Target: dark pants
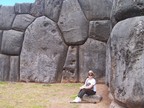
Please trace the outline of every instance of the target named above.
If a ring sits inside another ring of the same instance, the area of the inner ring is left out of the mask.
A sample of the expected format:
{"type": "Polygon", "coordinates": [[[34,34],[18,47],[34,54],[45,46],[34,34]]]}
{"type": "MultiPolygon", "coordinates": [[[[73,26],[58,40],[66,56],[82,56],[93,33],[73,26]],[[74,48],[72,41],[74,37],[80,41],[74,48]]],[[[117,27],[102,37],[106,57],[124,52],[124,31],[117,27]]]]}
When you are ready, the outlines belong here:
{"type": "Polygon", "coordinates": [[[96,93],[96,92],[90,89],[81,89],[78,94],[78,97],[82,98],[84,94],[91,95],[97,94],[96,93]]]}

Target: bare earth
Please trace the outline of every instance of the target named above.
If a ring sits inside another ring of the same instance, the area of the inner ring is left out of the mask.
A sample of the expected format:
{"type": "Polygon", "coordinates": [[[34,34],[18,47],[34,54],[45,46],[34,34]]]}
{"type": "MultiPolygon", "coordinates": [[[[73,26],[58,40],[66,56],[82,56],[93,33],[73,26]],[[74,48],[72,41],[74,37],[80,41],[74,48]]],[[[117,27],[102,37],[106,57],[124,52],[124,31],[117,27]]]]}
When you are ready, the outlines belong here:
{"type": "Polygon", "coordinates": [[[110,99],[108,97],[108,87],[103,84],[97,84],[97,94],[101,95],[103,98],[103,100],[99,103],[95,104],[89,103],[79,103],[81,104],[74,103],[70,103],[76,96],[79,90],[79,87],[83,84],[77,83],[64,83],[50,84],[46,84],[28,83],[16,83],[4,82],[0,82],[0,108],[109,108],[110,103],[110,99]]]}

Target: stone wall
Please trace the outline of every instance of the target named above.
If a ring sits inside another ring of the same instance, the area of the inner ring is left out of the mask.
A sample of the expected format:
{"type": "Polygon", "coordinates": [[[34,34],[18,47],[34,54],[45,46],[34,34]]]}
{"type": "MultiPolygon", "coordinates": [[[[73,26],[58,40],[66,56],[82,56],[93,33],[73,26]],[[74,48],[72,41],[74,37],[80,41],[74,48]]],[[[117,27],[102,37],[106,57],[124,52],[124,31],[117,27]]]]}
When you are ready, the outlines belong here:
{"type": "Polygon", "coordinates": [[[106,43],[110,35],[110,31],[111,25],[110,16],[112,5],[112,0],[37,0],[33,3],[15,4],[15,6],[0,6],[0,70],[0,81],[13,81],[36,82],[43,82],[47,83],[60,82],[82,82],[86,79],[88,70],[92,70],[95,72],[97,81],[99,83],[104,83],[105,71],[106,49],[106,43]]]}
{"type": "Polygon", "coordinates": [[[143,54],[144,45],[144,0],[113,0],[113,5],[111,17],[112,22],[113,26],[111,33],[111,35],[107,43],[106,54],[106,83],[109,87],[111,96],[112,96],[112,104],[111,102],[110,108],[144,108],[144,70],[143,72],[144,66],[144,52],[143,54]]]}

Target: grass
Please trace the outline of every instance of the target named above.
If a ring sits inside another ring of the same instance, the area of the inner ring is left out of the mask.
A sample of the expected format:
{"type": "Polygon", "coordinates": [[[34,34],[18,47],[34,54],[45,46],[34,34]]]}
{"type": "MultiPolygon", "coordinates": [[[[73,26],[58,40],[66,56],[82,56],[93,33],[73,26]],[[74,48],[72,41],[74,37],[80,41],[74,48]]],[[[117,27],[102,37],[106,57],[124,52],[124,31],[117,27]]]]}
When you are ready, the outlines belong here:
{"type": "MultiPolygon", "coordinates": [[[[53,84],[31,83],[18,83],[4,82],[0,82],[0,108],[87,108],[96,107],[96,105],[88,105],[88,107],[85,103],[85,105],[79,104],[71,104],[70,101],[71,101],[76,97],[79,90],[79,87],[83,84],[77,83],[57,83],[53,84]]],[[[109,105],[109,101],[103,101],[105,102],[99,105],[105,105],[103,106],[99,106],[99,108],[108,108],[107,106],[109,105]]],[[[102,91],[103,88],[105,88],[105,86],[99,86],[101,87],[99,91],[103,93],[106,93],[105,90],[102,91]]],[[[105,97],[105,94],[104,95],[105,97]]]]}

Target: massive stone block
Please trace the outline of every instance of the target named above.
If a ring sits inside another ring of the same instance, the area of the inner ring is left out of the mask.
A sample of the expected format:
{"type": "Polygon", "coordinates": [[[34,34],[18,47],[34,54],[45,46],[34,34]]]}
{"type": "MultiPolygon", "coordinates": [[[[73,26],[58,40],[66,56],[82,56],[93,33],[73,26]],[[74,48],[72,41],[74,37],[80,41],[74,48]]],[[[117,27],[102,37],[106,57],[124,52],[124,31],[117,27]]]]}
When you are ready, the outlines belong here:
{"type": "Polygon", "coordinates": [[[21,32],[13,30],[8,30],[3,32],[2,42],[1,49],[1,53],[11,55],[19,55],[21,50],[23,39],[23,32],[21,32]]]}
{"type": "Polygon", "coordinates": [[[90,21],[90,22],[89,26],[90,24],[89,29],[89,37],[100,41],[107,42],[107,41],[110,36],[111,27],[111,23],[110,20],[99,20],[95,21],[90,21]]]}
{"type": "Polygon", "coordinates": [[[22,81],[41,82],[56,82],[59,74],[60,76],[61,74],[65,59],[61,58],[64,57],[66,57],[66,53],[67,47],[64,43],[61,38],[61,35],[57,26],[53,21],[44,16],[37,18],[27,29],[25,33],[25,37],[24,39],[23,46],[20,59],[20,80],[22,81]]]}
{"type": "Polygon", "coordinates": [[[0,29],[0,54],[1,52],[1,47],[2,37],[2,33],[3,33],[0,29]]]}
{"type": "Polygon", "coordinates": [[[113,101],[118,102],[119,106],[120,104],[119,103],[125,104],[126,108],[143,108],[144,106],[144,70],[143,72],[144,66],[144,55],[143,51],[144,47],[144,18],[143,16],[141,17],[136,17],[124,20],[120,22],[115,25],[112,31],[110,40],[108,44],[109,44],[109,48],[111,60],[111,67],[110,67],[107,69],[111,68],[110,75],[111,75],[110,80],[110,88],[111,92],[113,95],[115,100],[113,101]]]}
{"type": "Polygon", "coordinates": [[[44,14],[44,5],[45,1],[44,3],[45,0],[36,0],[35,3],[34,2],[31,6],[30,14],[36,17],[43,16],[44,14]]]}
{"type": "Polygon", "coordinates": [[[10,64],[10,57],[9,56],[0,54],[0,81],[8,81],[9,80],[9,76],[10,64]]]}
{"type": "Polygon", "coordinates": [[[57,22],[59,17],[61,8],[62,6],[63,0],[45,0],[45,15],[49,18],[56,22],[57,22]]]}
{"type": "Polygon", "coordinates": [[[20,75],[20,57],[18,56],[11,56],[10,59],[10,66],[9,77],[9,81],[19,81],[20,75]]]}
{"type": "Polygon", "coordinates": [[[64,41],[65,39],[66,44],[71,45],[80,45],[84,43],[88,37],[88,29],[89,23],[85,17],[77,0],[64,0],[63,3],[63,4],[60,16],[58,23],[58,24],[60,28],[63,33],[64,41]]]}
{"type": "Polygon", "coordinates": [[[30,14],[31,4],[29,3],[21,3],[23,4],[16,3],[15,6],[15,13],[18,14],[30,14]]]}
{"type": "Polygon", "coordinates": [[[82,9],[84,12],[86,16],[89,21],[94,20],[106,20],[110,19],[110,15],[112,6],[112,2],[109,0],[78,0],[80,4],[82,9]]]}
{"type": "Polygon", "coordinates": [[[102,42],[95,40],[89,38],[84,45],[81,45],[79,51],[79,78],[80,82],[84,82],[87,77],[88,72],[89,70],[93,70],[95,73],[97,82],[99,83],[102,82],[104,83],[104,79],[103,79],[105,75],[105,67],[106,51],[106,44],[102,42]]]}
{"type": "Polygon", "coordinates": [[[78,46],[69,46],[67,55],[65,63],[63,69],[62,78],[61,82],[78,82],[78,53],[79,55],[78,50],[79,50],[78,46]]]}
{"type": "Polygon", "coordinates": [[[11,28],[13,21],[15,16],[14,7],[10,6],[1,6],[0,9],[0,29],[6,29],[6,30],[11,28]]]}
{"type": "Polygon", "coordinates": [[[13,29],[22,31],[26,30],[26,29],[28,26],[29,25],[34,21],[35,17],[32,16],[28,14],[20,14],[22,15],[17,15],[12,26],[13,29]]]}
{"type": "Polygon", "coordinates": [[[144,14],[144,10],[143,12],[144,8],[144,1],[142,0],[113,0],[113,3],[112,16],[117,22],[131,17],[138,16],[143,16],[144,14]]]}

